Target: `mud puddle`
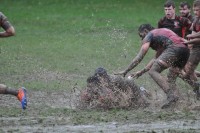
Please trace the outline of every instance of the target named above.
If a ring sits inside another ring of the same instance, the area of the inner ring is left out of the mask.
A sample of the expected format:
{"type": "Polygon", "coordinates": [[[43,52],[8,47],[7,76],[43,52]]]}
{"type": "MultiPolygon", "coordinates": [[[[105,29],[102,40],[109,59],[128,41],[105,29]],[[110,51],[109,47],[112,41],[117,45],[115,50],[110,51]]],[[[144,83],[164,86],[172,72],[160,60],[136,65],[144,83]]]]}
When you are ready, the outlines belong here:
{"type": "MultiPolygon", "coordinates": [[[[195,117],[195,121],[191,117],[184,120],[183,115],[180,120],[175,118],[171,120],[165,121],[164,119],[160,120],[150,121],[150,123],[147,116],[147,120],[143,123],[137,122],[137,120],[134,122],[109,122],[97,124],[83,125],[73,125],[70,119],[65,113],[64,111],[52,113],[53,115],[49,115],[51,113],[45,112],[57,108],[62,110],[63,107],[71,109],[74,109],[74,102],[75,96],[71,95],[66,91],[57,91],[53,92],[45,91],[29,91],[28,94],[28,106],[27,110],[18,115],[13,109],[9,110],[9,107],[16,108],[16,111],[21,109],[18,102],[15,97],[2,95],[0,99],[0,104],[1,108],[5,108],[4,112],[1,112],[0,123],[0,133],[8,132],[13,133],[52,133],[56,132],[61,133],[117,133],[140,132],[164,132],[170,130],[186,131],[188,130],[192,132],[200,132],[200,119],[199,115],[195,117]]],[[[185,101],[180,102],[181,105],[186,105],[185,101]]],[[[195,104],[194,103],[193,101],[186,101],[194,104],[194,105],[199,104],[199,102],[195,104]]],[[[197,113],[200,109],[200,108],[196,108],[197,113]]]]}
{"type": "Polygon", "coordinates": [[[22,132],[31,133],[35,132],[44,133],[52,133],[56,132],[63,133],[111,133],[125,133],[133,131],[140,132],[163,132],[171,130],[178,130],[185,131],[189,130],[191,131],[200,132],[200,120],[189,120],[167,121],[169,122],[160,121],[149,123],[119,123],[115,122],[103,123],[91,125],[67,125],[65,122],[66,122],[67,122],[67,118],[52,117],[40,118],[23,118],[25,119],[14,118],[8,117],[10,118],[5,118],[1,117],[0,120],[2,125],[1,126],[1,132],[22,132]],[[64,118],[65,120],[64,124],[58,121],[60,120],[64,121],[63,120],[64,118]],[[42,119],[43,123],[40,123],[42,119]],[[28,123],[25,122],[28,121],[28,123]],[[20,123],[18,122],[21,121],[20,123]],[[9,125],[11,124],[12,126],[9,125]]]}

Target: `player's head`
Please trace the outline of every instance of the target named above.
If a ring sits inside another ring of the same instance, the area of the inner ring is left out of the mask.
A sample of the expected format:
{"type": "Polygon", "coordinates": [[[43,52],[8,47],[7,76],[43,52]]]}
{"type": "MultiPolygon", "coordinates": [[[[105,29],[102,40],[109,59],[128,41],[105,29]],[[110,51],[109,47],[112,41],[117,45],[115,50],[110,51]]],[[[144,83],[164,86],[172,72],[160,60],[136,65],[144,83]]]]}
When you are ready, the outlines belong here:
{"type": "Polygon", "coordinates": [[[200,18],[200,0],[195,0],[193,3],[193,9],[194,15],[199,18],[200,18]]]}
{"type": "Polygon", "coordinates": [[[96,85],[101,83],[102,82],[102,79],[105,79],[103,81],[107,81],[106,80],[108,81],[109,79],[109,75],[107,73],[106,69],[102,68],[104,67],[100,67],[96,69],[93,76],[91,76],[87,79],[87,83],[89,84],[93,84],[96,85]]]}
{"type": "Polygon", "coordinates": [[[165,16],[169,19],[173,19],[175,16],[175,3],[173,1],[169,0],[165,2],[164,6],[165,16]]]}
{"type": "Polygon", "coordinates": [[[100,67],[95,70],[95,74],[93,75],[98,76],[107,76],[107,71],[102,67],[100,67]]]}
{"type": "Polygon", "coordinates": [[[179,11],[181,16],[183,17],[187,17],[189,15],[191,11],[191,7],[188,2],[184,1],[186,2],[181,2],[179,6],[179,11]]]}
{"type": "Polygon", "coordinates": [[[154,27],[149,24],[143,24],[141,25],[140,25],[138,29],[138,33],[141,39],[145,39],[143,38],[146,36],[148,32],[156,28],[154,28],[154,27]]]}

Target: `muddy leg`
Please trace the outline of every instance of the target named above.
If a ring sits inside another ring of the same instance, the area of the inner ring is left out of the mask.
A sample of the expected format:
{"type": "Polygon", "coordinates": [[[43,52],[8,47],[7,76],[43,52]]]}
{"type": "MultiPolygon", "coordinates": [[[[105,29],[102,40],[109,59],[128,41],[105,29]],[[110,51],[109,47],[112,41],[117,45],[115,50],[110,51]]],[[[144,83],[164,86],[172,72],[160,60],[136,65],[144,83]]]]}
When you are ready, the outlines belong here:
{"type": "Polygon", "coordinates": [[[0,84],[0,94],[8,94],[12,95],[17,96],[18,92],[18,90],[8,88],[6,85],[2,84],[0,84]]]}
{"type": "Polygon", "coordinates": [[[175,102],[177,101],[179,97],[178,90],[176,86],[176,83],[175,83],[180,71],[180,69],[178,68],[169,68],[169,72],[167,78],[168,76],[169,89],[167,93],[165,94],[167,94],[167,98],[168,102],[165,104],[164,104],[162,108],[166,108],[166,107],[170,106],[171,102],[175,102]]]}
{"type": "Polygon", "coordinates": [[[192,87],[194,92],[195,92],[197,100],[200,100],[200,96],[199,85],[197,82],[197,77],[195,73],[195,70],[198,64],[194,64],[196,63],[192,64],[191,62],[188,62],[185,66],[184,70],[185,72],[180,77],[185,81],[192,87]]]}
{"type": "Polygon", "coordinates": [[[149,74],[153,79],[165,93],[167,93],[169,88],[169,85],[166,79],[160,74],[163,70],[167,69],[167,67],[165,67],[162,65],[161,65],[157,62],[155,62],[152,67],[149,71],[149,74]]]}
{"type": "Polygon", "coordinates": [[[149,72],[150,75],[154,80],[163,90],[166,94],[167,96],[167,101],[168,99],[167,103],[162,106],[162,108],[166,108],[170,106],[172,103],[177,101],[178,100],[178,96],[176,96],[174,92],[175,92],[174,90],[175,86],[175,82],[178,74],[175,74],[175,70],[173,71],[172,72],[173,68],[170,72],[168,76],[168,82],[160,73],[164,70],[168,68],[157,61],[153,64],[153,65],[149,72]],[[172,87],[174,88],[171,88],[172,87]]]}

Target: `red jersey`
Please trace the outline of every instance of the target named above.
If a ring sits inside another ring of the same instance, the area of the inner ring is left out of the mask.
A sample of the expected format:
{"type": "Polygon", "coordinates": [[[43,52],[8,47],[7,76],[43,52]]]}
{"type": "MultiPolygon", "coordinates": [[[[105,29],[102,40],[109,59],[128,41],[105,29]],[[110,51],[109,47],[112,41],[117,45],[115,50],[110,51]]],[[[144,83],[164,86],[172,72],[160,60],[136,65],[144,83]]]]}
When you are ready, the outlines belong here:
{"type": "Polygon", "coordinates": [[[151,31],[147,34],[143,40],[143,44],[149,42],[150,42],[150,47],[153,49],[157,51],[161,49],[165,49],[170,45],[172,45],[178,47],[187,47],[184,43],[184,39],[180,37],[172,31],[166,28],[162,28],[158,29],[155,29],[151,31]]]}
{"type": "Polygon", "coordinates": [[[173,31],[178,35],[179,35],[179,36],[184,38],[186,33],[185,34],[186,30],[186,29],[190,29],[190,28],[192,24],[192,23],[188,18],[177,16],[175,16],[175,19],[169,19],[165,17],[163,17],[163,18],[159,20],[158,24],[158,28],[167,28],[173,31]]]}

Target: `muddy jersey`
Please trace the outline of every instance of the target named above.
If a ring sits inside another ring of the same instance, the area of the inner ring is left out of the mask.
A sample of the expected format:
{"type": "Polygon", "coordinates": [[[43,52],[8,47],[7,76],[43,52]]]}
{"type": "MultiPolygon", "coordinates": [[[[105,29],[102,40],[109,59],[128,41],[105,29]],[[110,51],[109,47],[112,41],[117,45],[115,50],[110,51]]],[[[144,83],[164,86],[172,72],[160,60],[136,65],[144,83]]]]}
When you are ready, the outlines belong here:
{"type": "MultiPolygon", "coordinates": [[[[196,32],[200,32],[200,19],[199,18],[195,18],[194,22],[193,20],[192,31],[196,32]]],[[[193,45],[193,48],[198,48],[198,52],[199,51],[200,45],[193,45]]]]}
{"type": "Polygon", "coordinates": [[[177,16],[175,16],[175,19],[169,19],[165,17],[163,17],[163,18],[159,20],[158,24],[158,28],[167,28],[173,31],[178,35],[179,35],[179,36],[184,38],[186,33],[186,29],[190,29],[190,28],[192,24],[192,23],[188,18],[177,16]]]}
{"type": "Polygon", "coordinates": [[[152,49],[157,51],[165,49],[169,46],[171,45],[177,47],[183,47],[187,48],[187,47],[184,43],[184,42],[183,38],[180,37],[172,31],[166,28],[158,28],[160,29],[155,29],[151,31],[147,34],[143,40],[143,44],[149,42],[150,42],[150,46],[152,49]]]}
{"type": "MultiPolygon", "coordinates": [[[[185,37],[189,34],[193,33],[191,32],[193,31],[185,27],[183,30],[183,33],[185,33],[185,37]],[[184,30],[185,30],[185,31],[184,32],[184,30]]],[[[187,18],[192,22],[193,22],[195,18],[190,14],[185,18],[187,18]]]]}
{"type": "Polygon", "coordinates": [[[192,30],[195,32],[200,32],[200,19],[198,18],[196,18],[193,23],[192,30]]]}
{"type": "Polygon", "coordinates": [[[11,27],[11,24],[10,23],[7,19],[5,15],[1,12],[0,13],[0,26],[5,30],[6,30],[11,27]]]}
{"type": "Polygon", "coordinates": [[[187,17],[191,22],[193,22],[195,18],[194,19],[194,15],[193,17],[190,13],[187,17]]]}

